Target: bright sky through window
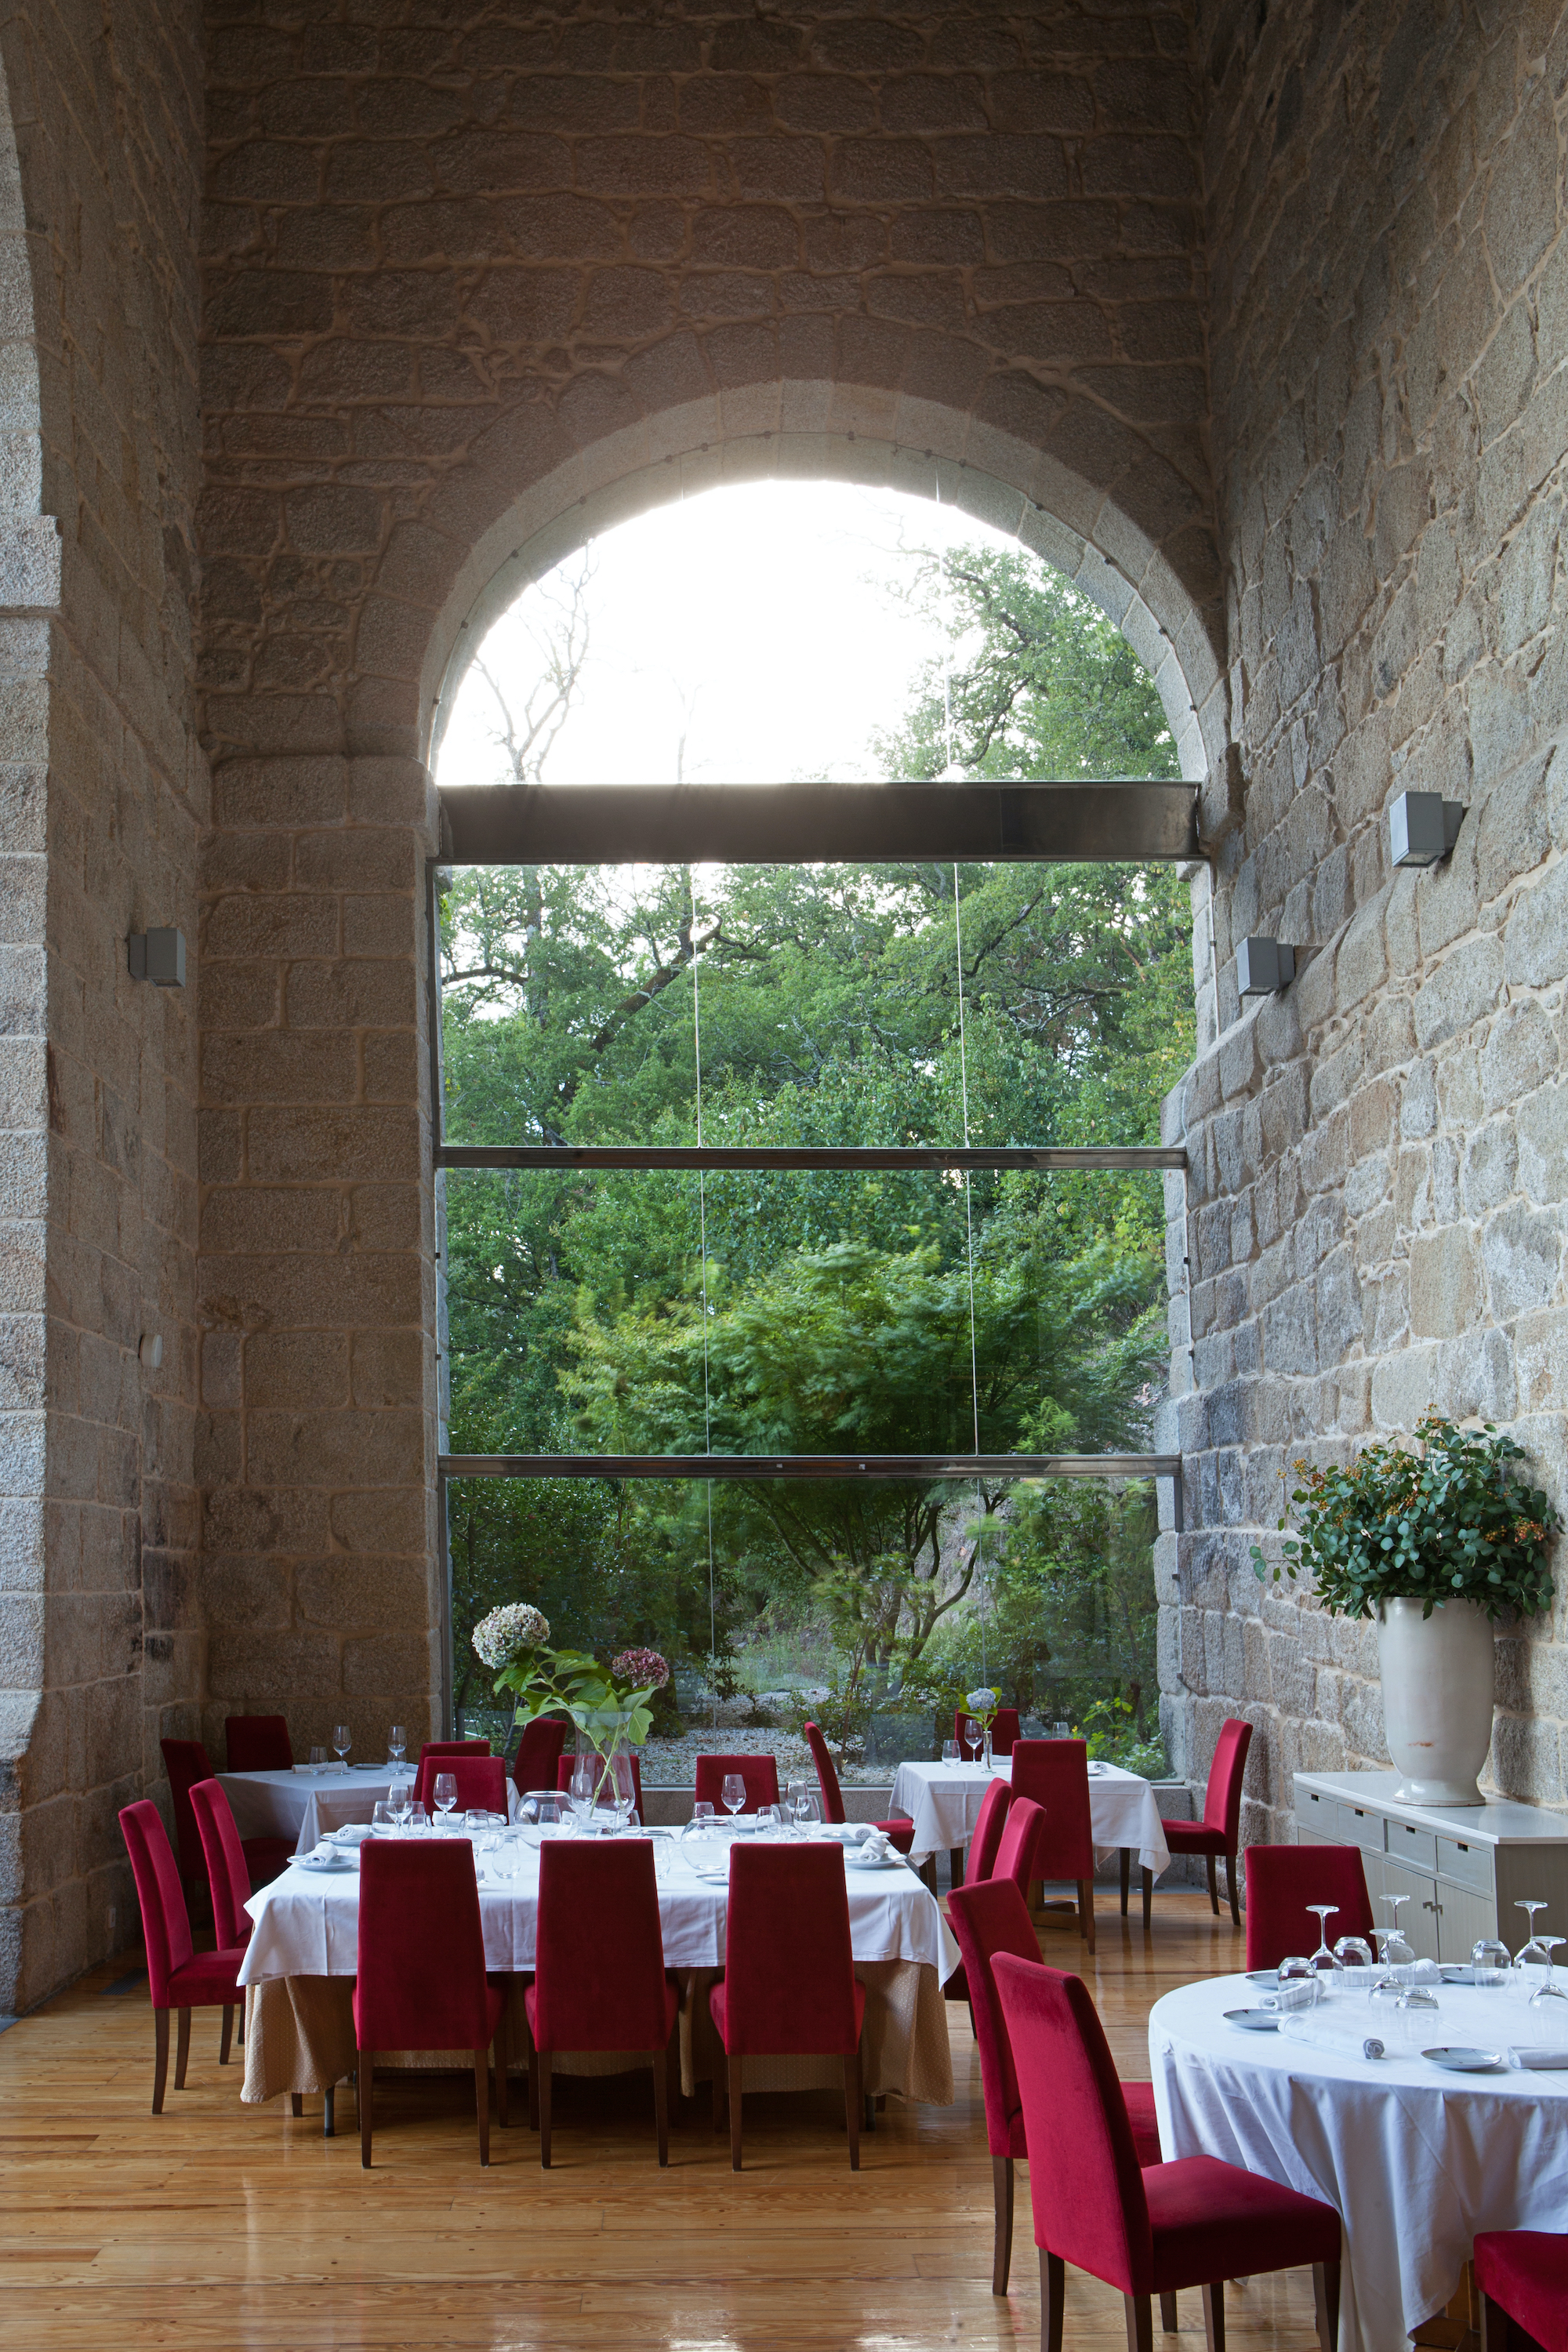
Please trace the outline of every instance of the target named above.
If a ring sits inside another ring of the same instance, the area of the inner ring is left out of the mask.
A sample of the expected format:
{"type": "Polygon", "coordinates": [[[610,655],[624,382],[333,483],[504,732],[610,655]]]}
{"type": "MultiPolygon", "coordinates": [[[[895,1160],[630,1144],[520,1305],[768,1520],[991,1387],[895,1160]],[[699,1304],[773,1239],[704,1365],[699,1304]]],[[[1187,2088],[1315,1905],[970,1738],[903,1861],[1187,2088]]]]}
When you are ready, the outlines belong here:
{"type": "MultiPolygon", "coordinates": [[[[928,613],[900,600],[916,581],[919,551],[968,544],[1016,549],[1017,542],[958,510],[921,499],[823,481],[743,484],[660,507],[608,532],[592,547],[583,608],[588,647],[578,695],[542,765],[547,782],[770,782],[822,776],[848,781],[878,775],[871,738],[903,719],[920,668],[942,654],[942,639],[928,613]]],[[[443,785],[509,782],[500,709],[485,670],[509,701],[518,730],[531,688],[537,696],[542,633],[558,620],[584,559],[578,554],[531,588],[491,631],[462,682],[439,756],[443,785]]]]}

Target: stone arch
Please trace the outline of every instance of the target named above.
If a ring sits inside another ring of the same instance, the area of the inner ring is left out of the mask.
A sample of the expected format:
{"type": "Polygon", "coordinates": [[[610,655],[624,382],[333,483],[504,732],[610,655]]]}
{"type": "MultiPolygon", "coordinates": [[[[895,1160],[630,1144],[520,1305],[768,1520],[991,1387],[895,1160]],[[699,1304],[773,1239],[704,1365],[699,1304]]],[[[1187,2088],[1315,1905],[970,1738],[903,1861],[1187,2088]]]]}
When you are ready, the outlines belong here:
{"type": "Polygon", "coordinates": [[[527,585],[594,535],[661,502],[727,482],[795,475],[899,488],[955,506],[1006,531],[1062,571],[1115,621],[1157,683],[1185,778],[1200,782],[1224,757],[1226,710],[1215,611],[1201,604],[1151,529],[1154,521],[1058,458],[968,415],[928,401],[856,402],[826,383],[786,383],[760,390],[738,416],[715,398],[688,401],[638,425],[616,431],[553,467],[479,530],[434,614],[416,598],[442,569],[435,526],[439,510],[395,529],[361,625],[357,662],[363,682],[409,647],[422,625],[427,633],[418,673],[418,740],[421,755],[433,758],[470,650],[527,585]]]}

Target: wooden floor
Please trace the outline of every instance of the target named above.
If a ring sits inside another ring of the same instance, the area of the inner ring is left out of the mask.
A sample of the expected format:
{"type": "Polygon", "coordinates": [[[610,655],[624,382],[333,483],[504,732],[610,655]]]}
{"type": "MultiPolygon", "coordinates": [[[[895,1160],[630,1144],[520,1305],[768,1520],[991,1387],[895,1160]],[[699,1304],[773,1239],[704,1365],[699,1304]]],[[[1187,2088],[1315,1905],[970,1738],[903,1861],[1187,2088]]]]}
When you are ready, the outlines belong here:
{"type": "MultiPolygon", "coordinates": [[[[958,2101],[952,2109],[904,2108],[891,2097],[852,2176],[836,2105],[826,2095],[748,2101],[746,2171],[735,2178],[700,2101],[674,2126],[669,2170],[656,2168],[648,2079],[558,2084],[553,2169],[542,2173],[525,2115],[493,2137],[491,2170],[478,2168],[470,2084],[442,2077],[378,2088],[374,2170],[362,2174],[352,2093],[340,2093],[340,2137],[323,2140],[320,2099],[291,2121],[283,2103],[241,2108],[239,2066],[217,2067],[217,2012],[195,2017],[188,2087],[150,2115],[153,2029],[134,1954],[0,2034],[0,2336],[21,2352],[126,2352],[335,2347],[533,2352],[533,2347],[616,2347],[617,2352],[756,2352],[790,2346],[907,2352],[952,2344],[1033,2347],[1038,2341],[1037,2276],[1023,2179],[1012,2293],[991,2296],[991,2182],[978,2068],[964,2009],[949,2006],[958,2101]]],[[[1195,1893],[1158,1894],[1151,1939],[1101,1892],[1098,1958],[1082,1961],[1124,2074],[1148,2076],[1145,2016],[1153,1999],[1178,1982],[1240,1965],[1241,1937],[1195,1893]]],[[[1232,2352],[1311,2352],[1310,2279],[1288,2274],[1226,2294],[1232,2352]]],[[[1120,2352],[1125,2341],[1121,2297],[1069,2273],[1067,2343],[1120,2352]]],[[[1042,1930],[1043,1955],[1055,1965],[1080,1965],[1081,1945],[1065,1919],[1042,1930]]],[[[1180,2352],[1202,2352],[1202,2303],[1182,2295],[1180,2352]]]]}

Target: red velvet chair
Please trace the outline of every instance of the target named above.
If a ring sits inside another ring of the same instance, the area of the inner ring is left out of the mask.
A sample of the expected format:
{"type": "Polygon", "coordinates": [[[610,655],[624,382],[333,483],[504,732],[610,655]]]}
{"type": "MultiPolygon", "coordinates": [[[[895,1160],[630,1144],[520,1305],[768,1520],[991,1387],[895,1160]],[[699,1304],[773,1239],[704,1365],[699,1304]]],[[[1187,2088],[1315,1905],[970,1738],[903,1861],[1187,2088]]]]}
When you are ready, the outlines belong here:
{"type": "Polygon", "coordinates": [[[142,1800],[121,1811],[120,1820],[133,1873],[142,1916],[155,2030],[155,2057],[152,2113],[162,2114],[167,2075],[170,2010],[178,2013],[174,2088],[184,2088],[192,2008],[217,2006],[222,2010],[219,2064],[227,2063],[235,2010],[244,1999],[237,1979],[244,1948],[198,1953],[195,1950],[180,1873],[160,1814],[152,1801],[142,1800]]]}
{"type": "Polygon", "coordinates": [[[721,1818],[728,1817],[729,1810],[722,1798],[722,1782],[726,1776],[737,1772],[745,1782],[745,1800],[741,1812],[753,1815],[763,1803],[776,1806],[781,1802],[776,1763],[773,1756],[765,1754],[698,1755],[695,1764],[694,1800],[710,1801],[721,1818]]]}
{"type": "MultiPolygon", "coordinates": [[[[1020,1717],[1018,1709],[998,1707],[994,1713],[991,1728],[993,1756],[997,1757],[1010,1755],[1020,1736],[1020,1717]]],[[[966,1762],[970,1759],[963,1730],[965,1721],[972,1719],[966,1707],[955,1710],[953,1736],[959,1746],[962,1759],[966,1762]]]]}
{"type": "MultiPolygon", "coordinates": [[[[213,1778],[213,1769],[202,1741],[165,1738],[160,1743],[169,1783],[179,1855],[179,1871],[188,1905],[193,1888],[199,1892],[206,1884],[205,1860],[189,1792],[198,1782],[213,1778]]],[[[289,1839],[267,1837],[242,1841],[246,1865],[252,1888],[270,1882],[287,1866],[293,1850],[289,1839]]]]}
{"type": "Polygon", "coordinates": [[[213,1778],[196,1784],[189,1794],[204,1853],[211,1896],[216,1938],[218,1948],[244,1948],[249,1941],[253,1924],[245,1906],[252,1892],[243,1850],[228,1800],[218,1779],[213,1778]]]}
{"type": "MultiPolygon", "coordinates": [[[[732,2170],[742,2170],[743,2067],[745,2056],[789,2054],[836,2055],[843,2059],[845,2106],[851,2169],[858,2169],[862,2095],[859,2043],[867,1995],[854,1976],[845,1866],[840,1851],[826,1844],[776,1845],[747,1842],[731,1851],[724,1978],[710,1990],[710,2013],[726,2053],[732,2170]]],[[[713,2088],[714,2125],[719,2126],[724,2092],[716,2074],[713,2088]]]]}
{"type": "Polygon", "coordinates": [[[1014,1884],[1027,1904],[1029,1889],[1039,1874],[1037,1854],[1045,1826],[1045,1810],[1031,1798],[1013,1794],[990,1875],[992,1880],[1004,1879],[1014,1884]]]}
{"type": "Polygon", "coordinates": [[[453,1816],[458,1819],[468,1809],[480,1809],[505,1815],[508,1808],[504,1759],[491,1756],[442,1754],[438,1752],[427,1756],[420,1766],[416,1783],[416,1802],[423,1805],[433,1817],[437,1812],[434,1786],[437,1775],[450,1772],[458,1787],[453,1816]]]}
{"type": "Polygon", "coordinates": [[[1047,1818],[1036,1855],[1035,1876],[1039,1881],[1068,1881],[1076,1884],[1079,1930],[1090,1954],[1096,1950],[1093,1895],[1094,1853],[1088,1771],[1087,1743],[1081,1739],[1019,1740],[1013,1753],[1012,1783],[1015,1798],[1025,1796],[1043,1806],[1047,1818]]]}
{"type": "Polygon", "coordinates": [[[489,1757],[491,1753],[491,1744],[487,1738],[468,1739],[422,1743],[418,1761],[418,1769],[422,1769],[426,1759],[432,1755],[489,1757]]]}
{"type": "MultiPolygon", "coordinates": [[[[826,1742],[816,1725],[807,1722],[804,1730],[818,1775],[824,1822],[842,1825],[847,1819],[838,1778],[826,1742]]],[[[909,1817],[899,1817],[874,1824],[900,1853],[909,1854],[912,1846],[914,1822],[909,1817]]]]}
{"type": "Polygon", "coordinates": [[[280,1715],[265,1716],[232,1716],[226,1719],[226,1749],[229,1772],[292,1769],[294,1759],[286,1717],[280,1715]]]}
{"type": "Polygon", "coordinates": [[[1188,2158],[1142,2169],[1105,2034],[1086,1986],[1077,1978],[1002,1952],[992,1964],[1016,2072],[1026,2130],[1035,2235],[1041,2255],[1041,2352],[1061,2352],[1066,2262],[1120,2289],[1125,2300],[1129,2352],[1152,2352],[1152,2295],[1164,2299],[1184,2287],[1202,2286],[1209,2352],[1224,2352],[1223,2280],[1308,2266],[1313,2271],[1321,2352],[1336,2352],[1342,2235],[1340,2217],[1331,2206],[1211,2157],[1188,2158]]]}
{"type": "Polygon", "coordinates": [[[668,2163],[668,2077],[679,2005],[679,1988],[665,1968],[653,1846],[650,1841],[636,1840],[544,1843],[541,1851],[535,1974],[524,1994],[530,2034],[530,2108],[541,2135],[541,2165],[550,2168],[552,2137],[552,2060],[554,2053],[613,2051],[645,2054],[652,2066],[658,2165],[668,2163]]]}
{"type": "MultiPolygon", "coordinates": [[[[988,2137],[993,2160],[994,2216],[993,2294],[1006,2294],[1012,2241],[1016,2159],[1027,2156],[1022,2109],[1007,2032],[997,1997],[992,1961],[1001,1952],[1038,1965],[1039,1948],[1025,1898],[1012,1880],[997,1878],[960,1888],[949,1898],[948,1919],[963,1956],[963,1971],[970,1984],[971,2014],[980,2055],[988,2137]]],[[[1121,2086],[1140,2167],[1158,2164],[1162,2158],[1152,2083],[1124,2081],[1121,2086]]]]}
{"type": "Polygon", "coordinates": [[[1545,2352],[1568,2352],[1568,2236],[1547,2232],[1517,2231],[1479,2232],[1473,2242],[1474,2273],[1481,2296],[1481,2352],[1507,2352],[1512,2321],[1545,2352]]]}
{"type": "MultiPolygon", "coordinates": [[[[1222,1853],[1226,1861],[1229,1898],[1233,1925],[1240,1927],[1237,1855],[1243,1778],[1252,1734],[1251,1724],[1231,1717],[1222,1727],[1208,1776],[1202,1822],[1162,1821],[1171,1854],[1203,1854],[1206,1863],[1208,1889],[1214,1916],[1219,1916],[1215,1864],[1222,1853]]],[[[1142,1873],[1144,1928],[1150,1928],[1153,1874],[1145,1868],[1142,1873]]]]}
{"type": "Polygon", "coordinates": [[[1372,1944],[1373,1918],[1361,1852],[1356,1846],[1250,1845],[1245,1853],[1247,1900],[1246,1927],[1247,1969],[1276,1968],[1288,1955],[1310,1955],[1318,1946],[1320,1922],[1305,1906],[1314,1903],[1337,1905],[1339,1916],[1326,1924],[1330,1944],[1344,1936],[1359,1936],[1372,1944]]]}
{"type": "MultiPolygon", "coordinates": [[[[995,1779],[987,1789],[969,1848],[967,1883],[973,1886],[992,1879],[1011,1801],[1011,1788],[1005,1780],[995,1779]]],[[[969,2002],[972,2031],[975,2022],[965,1966],[962,1962],[946,1980],[942,1988],[945,2000],[969,2002]]],[[[966,1881],[955,1855],[951,1884],[954,1892],[966,1881]]]]}
{"type": "Polygon", "coordinates": [[[466,1840],[368,1840],[361,1846],[357,1972],[353,2001],[356,2040],[362,2167],[372,2163],[374,2059],[377,2051],[468,2050],[473,2057],[480,2166],[489,2164],[489,2046],[495,2041],[499,2120],[507,2124],[506,1981],[487,1977],[473,1848],[466,1840]]]}
{"type": "Polygon", "coordinates": [[[556,1784],[556,1769],[571,1724],[558,1718],[540,1717],[524,1727],[512,1765],[512,1780],[521,1796],[534,1790],[553,1789],[556,1784]]]}
{"type": "MultiPolygon", "coordinates": [[[[555,1783],[558,1793],[569,1791],[574,1772],[579,1760],[574,1752],[561,1756],[556,1768],[555,1783]]],[[[643,1813],[643,1799],[639,1760],[636,1751],[630,1751],[635,1806],[640,1818],[643,1813]]],[[[601,1802],[607,1801],[607,1791],[601,1802]]]]}

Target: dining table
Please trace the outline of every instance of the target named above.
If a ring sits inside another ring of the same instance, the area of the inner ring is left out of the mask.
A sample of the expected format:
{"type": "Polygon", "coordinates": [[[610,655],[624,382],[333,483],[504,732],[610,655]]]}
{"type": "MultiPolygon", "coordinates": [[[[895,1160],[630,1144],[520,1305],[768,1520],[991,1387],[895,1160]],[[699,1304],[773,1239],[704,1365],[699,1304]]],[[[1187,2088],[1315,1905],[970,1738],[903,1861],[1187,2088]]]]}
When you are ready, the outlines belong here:
{"type": "MultiPolygon", "coordinates": [[[[972,1839],[984,1799],[994,1779],[1011,1780],[1011,1758],[997,1758],[989,1768],[984,1762],[909,1761],[900,1764],[892,1790],[892,1812],[910,1819],[914,1824],[910,1858],[917,1864],[944,1847],[956,1856],[972,1839]]],[[[1124,1858],[1136,1851],[1141,1866],[1157,1877],[1169,1864],[1170,1855],[1151,1783],[1120,1767],[1092,1760],[1088,1767],[1092,1834],[1099,1856],[1120,1849],[1124,1858]]]]}
{"type": "Polygon", "coordinates": [[[1162,1996],[1149,2014],[1149,2050],[1163,2152],[1166,2159],[1204,2154],[1246,2168],[1333,2205],[1344,2226],[1339,2352],[1407,2352],[1410,2335],[1448,2305],[1479,2231],[1563,2229],[1563,2179],[1568,2178],[1568,2034],[1531,2009],[1511,1984],[1495,1990],[1438,1980],[1431,1986],[1437,2009],[1411,2014],[1374,2010],[1363,1990],[1343,1990],[1264,2031],[1239,2024],[1227,2011],[1258,2011],[1268,1989],[1236,1975],[1194,1981],[1162,1996]],[[1438,2049],[1496,2056],[1483,2071],[1452,2071],[1422,2052],[1438,2049]],[[1510,2065],[1510,2050],[1536,2050],[1535,2065],[1510,2065]],[[1364,2054],[1368,2039],[1384,2044],[1382,2057],[1364,2054]]]}
{"type": "MultiPolygon", "coordinates": [[[[238,1979],[247,1991],[244,2100],[331,2090],[356,2063],[351,1993],[358,1965],[358,1846],[344,1841],[338,1865],[323,1871],[297,1854],[279,1877],[253,1894],[247,1907],[254,1924],[238,1979]]],[[[960,1958],[937,1901],[921,1877],[899,1857],[880,1867],[862,1864],[853,1832],[817,1832],[844,1849],[854,1969],[868,1993],[861,2051],[864,2091],[944,2105],[954,2097],[943,1987],[960,1958]]],[[[723,2054],[710,2017],[707,1994],[724,1969],[729,1853],[736,1839],[757,1831],[727,1822],[697,1838],[644,1830],[654,1844],[665,1963],[680,1979],[680,2079],[686,2095],[723,2069],[723,2054]]],[[[513,2065],[524,2064],[521,1989],[535,1962],[542,1843],[582,1833],[571,1828],[518,1822],[498,1836],[478,1835],[476,1866],[487,1969],[510,1979],[513,2065]]],[[[839,2060],[789,2056],[746,2059],[746,2088],[758,2090],[842,2086],[839,2060]]],[[[628,2053],[560,2054],[562,2074],[609,2074],[647,2063],[628,2053]]],[[[469,2064],[466,2053],[379,2053],[376,2063],[443,2070],[469,2064]]]]}
{"type": "MultiPolygon", "coordinates": [[[[417,1769],[411,1764],[379,1763],[352,1766],[346,1773],[336,1767],[300,1766],[217,1774],[242,1839],[276,1838],[292,1841],[296,1854],[309,1853],[324,1836],[344,1826],[371,1823],[376,1801],[386,1798],[395,1782],[415,1780],[417,1769]]],[[[506,1782],[510,1818],[516,1820],[521,1800],[510,1779],[506,1782]]]]}

